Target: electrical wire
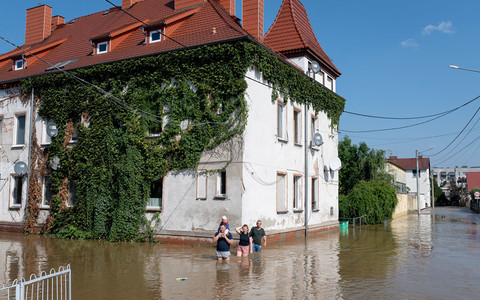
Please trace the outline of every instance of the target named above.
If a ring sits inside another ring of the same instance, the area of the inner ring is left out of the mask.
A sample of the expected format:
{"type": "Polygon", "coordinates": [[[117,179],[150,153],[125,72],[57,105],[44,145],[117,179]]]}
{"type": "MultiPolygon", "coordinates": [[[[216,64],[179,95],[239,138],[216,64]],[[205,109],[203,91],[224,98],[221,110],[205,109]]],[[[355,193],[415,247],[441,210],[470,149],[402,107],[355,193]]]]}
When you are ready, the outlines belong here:
{"type": "Polygon", "coordinates": [[[399,120],[400,120],[423,119],[451,113],[471,103],[480,98],[480,95],[472,99],[461,105],[446,111],[434,114],[421,116],[409,117],[398,117],[380,116],[357,113],[344,110],[344,113],[363,117],[382,119],[399,120]]]}
{"type": "Polygon", "coordinates": [[[418,126],[427,123],[431,122],[444,116],[448,114],[446,113],[435,117],[428,120],[413,124],[397,127],[387,128],[368,130],[351,130],[339,129],[339,132],[358,133],[377,132],[390,131],[403,129],[418,126]]]}
{"type": "Polygon", "coordinates": [[[452,140],[449,144],[439,151],[435,153],[430,155],[431,156],[435,156],[441,153],[447,149],[450,145],[452,145],[465,130],[480,110],[480,105],[467,123],[457,136],[452,140]]]}

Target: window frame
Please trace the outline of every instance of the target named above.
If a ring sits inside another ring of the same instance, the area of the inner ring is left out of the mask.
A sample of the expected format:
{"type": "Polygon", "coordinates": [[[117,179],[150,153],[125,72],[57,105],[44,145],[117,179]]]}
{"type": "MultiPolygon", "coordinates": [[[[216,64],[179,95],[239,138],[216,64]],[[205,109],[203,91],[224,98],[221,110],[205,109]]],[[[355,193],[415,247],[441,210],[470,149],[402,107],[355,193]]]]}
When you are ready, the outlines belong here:
{"type": "Polygon", "coordinates": [[[18,59],[14,60],[14,70],[16,71],[25,69],[26,65],[26,60],[22,58],[20,59],[18,59]],[[21,67],[18,67],[18,62],[21,62],[21,67]]]}
{"type": "Polygon", "coordinates": [[[312,176],[311,179],[311,202],[312,212],[318,212],[319,210],[319,180],[317,176],[312,176]]]}
{"type": "Polygon", "coordinates": [[[14,123],[15,121],[14,130],[14,138],[15,142],[13,146],[12,144],[12,147],[23,147],[26,145],[27,127],[27,113],[25,112],[19,112],[15,114],[15,116],[14,123]],[[23,143],[19,143],[19,117],[22,116],[24,117],[24,126],[23,143]]]}
{"type": "Polygon", "coordinates": [[[282,172],[278,171],[276,173],[276,210],[277,214],[283,214],[288,213],[288,176],[286,172],[282,172]],[[285,210],[280,210],[279,207],[279,192],[280,194],[279,187],[279,177],[283,177],[284,186],[283,197],[285,202],[284,204],[285,210]]]}
{"type": "Polygon", "coordinates": [[[101,42],[97,42],[96,45],[95,50],[96,48],[96,53],[97,55],[100,54],[108,53],[109,47],[109,41],[103,41],[101,42]],[[106,46],[104,51],[101,51],[100,47],[102,46],[104,45],[106,46]]]}
{"type": "Polygon", "coordinates": [[[277,106],[276,104],[277,112],[277,131],[276,133],[278,140],[286,142],[288,141],[287,126],[287,107],[286,103],[282,100],[281,99],[277,99],[277,106]],[[284,108],[283,109],[280,116],[280,107],[284,108]]]}
{"type": "Polygon", "coordinates": [[[328,75],[327,76],[326,83],[327,83],[326,87],[332,91],[334,91],[334,81],[332,77],[328,75]]]}
{"type": "Polygon", "coordinates": [[[153,211],[157,212],[158,211],[162,211],[164,207],[164,191],[165,181],[165,177],[161,177],[160,179],[155,181],[151,183],[150,188],[150,192],[149,197],[147,200],[146,207],[146,211],[153,211]],[[152,185],[160,180],[161,182],[161,189],[160,206],[150,206],[149,203],[150,199],[159,199],[157,198],[153,198],[151,197],[152,185]]]}
{"type": "Polygon", "coordinates": [[[10,185],[9,209],[19,209],[22,207],[23,203],[25,184],[25,180],[26,176],[24,175],[20,176],[17,174],[11,174],[12,181],[10,185]],[[18,178],[19,179],[21,180],[20,199],[20,203],[16,203],[18,194],[17,183],[18,178]]]}
{"type": "Polygon", "coordinates": [[[77,191],[75,182],[73,180],[69,180],[67,186],[68,193],[68,197],[66,205],[68,207],[74,207],[77,199],[77,191]]]}
{"type": "Polygon", "coordinates": [[[45,202],[46,198],[47,186],[47,181],[50,181],[50,186],[48,190],[50,190],[51,197],[53,197],[53,195],[51,192],[51,184],[50,175],[44,175],[42,179],[42,202],[40,206],[41,209],[48,209],[50,208],[50,204],[51,198],[49,200],[47,205],[45,202]]]}
{"type": "Polygon", "coordinates": [[[158,30],[153,30],[149,31],[149,37],[148,39],[150,44],[160,42],[162,41],[162,29],[156,29],[158,30]],[[159,39],[157,40],[153,40],[152,36],[154,36],[152,35],[156,33],[159,33],[159,39]]]}
{"type": "Polygon", "coordinates": [[[216,182],[216,190],[215,198],[219,199],[223,199],[227,198],[227,175],[226,170],[222,170],[224,171],[220,171],[217,173],[216,182]],[[224,193],[221,192],[224,191],[224,193]]]}
{"type": "Polygon", "coordinates": [[[208,177],[207,173],[198,173],[197,171],[196,182],[196,199],[199,200],[206,200],[208,196],[208,177]],[[204,185],[204,189],[205,193],[201,195],[200,194],[200,186],[203,185],[204,185]],[[204,178],[205,182],[201,182],[203,181],[198,179],[200,178],[204,178]]]}
{"type": "Polygon", "coordinates": [[[292,197],[293,201],[293,211],[296,212],[302,212],[303,210],[303,199],[304,201],[302,187],[303,189],[303,176],[299,174],[294,174],[293,177],[293,193],[292,197]]]}
{"type": "Polygon", "coordinates": [[[294,144],[299,146],[302,145],[302,118],[302,109],[294,106],[293,109],[293,128],[294,132],[293,134],[294,144]]]}

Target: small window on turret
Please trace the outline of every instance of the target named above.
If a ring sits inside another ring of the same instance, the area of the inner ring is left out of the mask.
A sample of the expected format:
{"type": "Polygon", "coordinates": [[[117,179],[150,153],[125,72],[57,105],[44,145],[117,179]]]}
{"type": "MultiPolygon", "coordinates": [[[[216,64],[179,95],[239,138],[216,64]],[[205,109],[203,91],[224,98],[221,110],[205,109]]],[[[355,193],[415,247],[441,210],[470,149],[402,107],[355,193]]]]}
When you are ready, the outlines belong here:
{"type": "Polygon", "coordinates": [[[17,59],[19,60],[15,60],[14,65],[14,69],[16,70],[20,70],[25,68],[25,64],[26,65],[24,60],[22,59],[17,59]]]}

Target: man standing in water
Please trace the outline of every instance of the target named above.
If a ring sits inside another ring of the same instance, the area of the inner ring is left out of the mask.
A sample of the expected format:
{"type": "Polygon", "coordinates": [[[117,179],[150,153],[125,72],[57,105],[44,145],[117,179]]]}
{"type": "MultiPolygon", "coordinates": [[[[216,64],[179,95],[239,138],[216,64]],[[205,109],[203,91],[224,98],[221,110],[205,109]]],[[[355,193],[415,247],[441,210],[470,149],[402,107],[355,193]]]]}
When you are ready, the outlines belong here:
{"type": "Polygon", "coordinates": [[[266,234],[264,229],[262,227],[261,229],[262,221],[258,220],[256,224],[257,226],[252,228],[250,232],[250,233],[252,240],[252,253],[255,252],[261,252],[261,251],[262,239],[263,241],[263,245],[266,246],[267,244],[266,234]]]}
{"type": "Polygon", "coordinates": [[[225,225],[222,224],[219,230],[215,235],[212,241],[217,243],[216,256],[219,261],[223,260],[228,261],[229,261],[230,255],[230,246],[233,242],[233,238],[231,233],[229,231],[227,234],[225,225]]]}

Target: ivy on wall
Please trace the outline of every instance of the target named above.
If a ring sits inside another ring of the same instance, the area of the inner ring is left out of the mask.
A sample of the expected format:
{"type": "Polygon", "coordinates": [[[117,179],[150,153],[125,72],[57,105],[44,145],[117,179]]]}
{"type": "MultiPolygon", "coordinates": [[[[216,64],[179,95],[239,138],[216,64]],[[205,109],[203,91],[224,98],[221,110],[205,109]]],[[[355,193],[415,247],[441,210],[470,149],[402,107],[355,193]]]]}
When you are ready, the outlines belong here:
{"type": "MultiPolygon", "coordinates": [[[[44,119],[53,120],[58,125],[59,133],[52,141],[47,151],[40,155],[57,156],[60,162],[56,170],[51,170],[52,189],[55,195],[50,204],[50,216],[44,229],[63,237],[105,239],[113,241],[152,239],[153,231],[148,230],[148,222],[144,216],[151,183],[162,178],[170,171],[196,167],[204,150],[211,149],[243,132],[247,118],[247,107],[244,94],[247,86],[245,75],[248,68],[253,64],[274,87],[272,98],[279,92],[286,94],[292,101],[311,104],[316,111],[325,111],[333,124],[337,125],[344,106],[344,100],[313,81],[282,61],[262,47],[249,41],[238,41],[171,52],[159,55],[139,58],[74,70],[72,74],[98,86],[113,96],[106,95],[64,73],[58,73],[32,78],[23,82],[24,91],[34,87],[41,100],[39,114],[44,119]],[[76,189],[75,206],[68,207],[68,187],[76,189]],[[75,132],[78,137],[75,142],[70,142],[75,132]],[[154,137],[149,137],[149,133],[156,133],[154,137]]],[[[36,222],[32,217],[27,222],[36,222]]]]}

